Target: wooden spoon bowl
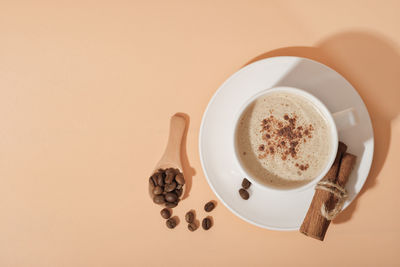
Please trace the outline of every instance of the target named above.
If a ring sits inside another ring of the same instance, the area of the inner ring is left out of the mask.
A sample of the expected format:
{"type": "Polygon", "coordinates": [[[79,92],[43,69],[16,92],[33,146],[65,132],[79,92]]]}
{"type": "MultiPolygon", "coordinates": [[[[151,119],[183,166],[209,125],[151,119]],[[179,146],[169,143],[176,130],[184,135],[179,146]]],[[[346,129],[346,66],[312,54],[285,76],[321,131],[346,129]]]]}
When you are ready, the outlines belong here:
{"type": "MultiPolygon", "coordinates": [[[[176,114],[171,117],[170,123],[170,127],[169,136],[166,148],[163,155],[153,170],[152,175],[160,169],[164,169],[164,170],[169,168],[178,169],[180,173],[183,173],[181,158],[181,148],[183,136],[186,128],[186,120],[182,115],[176,114]]],[[[153,201],[154,195],[153,190],[155,186],[150,180],[149,183],[149,196],[153,201]]],[[[180,197],[184,196],[186,187],[184,184],[182,187],[183,191],[180,197]]],[[[163,203],[158,205],[164,205],[163,203]]]]}

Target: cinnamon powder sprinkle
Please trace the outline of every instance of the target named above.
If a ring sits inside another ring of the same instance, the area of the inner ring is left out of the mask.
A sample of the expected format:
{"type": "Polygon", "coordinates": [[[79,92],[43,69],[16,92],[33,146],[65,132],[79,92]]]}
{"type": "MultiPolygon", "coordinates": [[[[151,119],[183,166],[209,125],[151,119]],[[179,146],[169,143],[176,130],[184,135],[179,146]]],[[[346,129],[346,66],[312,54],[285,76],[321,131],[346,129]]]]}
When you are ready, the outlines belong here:
{"type": "MultiPolygon", "coordinates": [[[[285,114],[281,120],[271,115],[261,121],[261,127],[260,132],[262,135],[264,143],[260,144],[258,148],[259,152],[258,158],[264,158],[268,156],[274,156],[274,154],[278,154],[282,160],[288,160],[288,156],[296,160],[299,152],[299,145],[307,142],[305,137],[312,138],[312,134],[314,130],[313,126],[311,124],[307,125],[298,125],[297,116],[296,114],[285,114]],[[265,148],[268,144],[268,149],[265,148]]],[[[309,163],[305,162],[294,164],[302,171],[309,169],[309,163]]]]}

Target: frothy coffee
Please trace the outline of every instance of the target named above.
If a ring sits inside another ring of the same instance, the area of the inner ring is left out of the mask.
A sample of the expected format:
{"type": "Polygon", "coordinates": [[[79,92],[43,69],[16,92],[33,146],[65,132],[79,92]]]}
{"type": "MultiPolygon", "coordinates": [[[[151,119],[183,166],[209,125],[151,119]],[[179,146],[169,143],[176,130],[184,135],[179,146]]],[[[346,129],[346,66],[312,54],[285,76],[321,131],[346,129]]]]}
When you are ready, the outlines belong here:
{"type": "Polygon", "coordinates": [[[332,148],[332,138],[329,125],[321,112],[314,104],[304,97],[296,94],[283,92],[277,92],[264,95],[255,100],[244,112],[240,119],[236,134],[236,147],[242,164],[249,174],[262,183],[278,187],[296,187],[309,182],[319,175],[328,163],[332,148]]]}

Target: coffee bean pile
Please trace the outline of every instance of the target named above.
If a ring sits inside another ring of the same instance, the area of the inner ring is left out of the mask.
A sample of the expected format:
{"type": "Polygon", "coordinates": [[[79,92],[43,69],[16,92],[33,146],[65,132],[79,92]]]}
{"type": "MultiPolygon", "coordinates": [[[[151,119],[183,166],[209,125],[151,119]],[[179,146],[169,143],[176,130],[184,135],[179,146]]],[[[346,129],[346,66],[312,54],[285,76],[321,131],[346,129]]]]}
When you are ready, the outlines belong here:
{"type": "Polygon", "coordinates": [[[183,174],[177,169],[171,168],[166,169],[160,169],[152,175],[149,179],[150,188],[153,195],[153,202],[157,204],[164,205],[169,208],[173,208],[177,206],[179,202],[183,192],[183,185],[185,184],[185,180],[183,174]]]}
{"type": "MultiPolygon", "coordinates": [[[[173,208],[177,206],[183,193],[183,186],[185,183],[184,175],[177,169],[169,168],[167,169],[160,169],[149,178],[150,189],[153,195],[153,202],[157,204],[164,205],[167,207],[160,211],[160,215],[166,220],[166,225],[170,230],[176,227],[178,223],[178,217],[171,217],[172,214],[169,208],[173,208]]],[[[188,224],[188,229],[192,232],[197,230],[199,224],[195,217],[195,212],[192,210],[185,214],[185,219],[188,224]]],[[[208,230],[212,227],[213,223],[212,217],[208,216],[202,220],[202,227],[204,230],[208,230]]],[[[209,201],[204,206],[204,210],[207,212],[211,212],[215,207],[215,202],[209,201]]]]}
{"type": "Polygon", "coordinates": [[[249,194],[247,190],[251,185],[251,182],[245,178],[244,178],[242,182],[242,187],[239,191],[239,195],[243,198],[241,199],[248,200],[249,198],[249,194]]]}

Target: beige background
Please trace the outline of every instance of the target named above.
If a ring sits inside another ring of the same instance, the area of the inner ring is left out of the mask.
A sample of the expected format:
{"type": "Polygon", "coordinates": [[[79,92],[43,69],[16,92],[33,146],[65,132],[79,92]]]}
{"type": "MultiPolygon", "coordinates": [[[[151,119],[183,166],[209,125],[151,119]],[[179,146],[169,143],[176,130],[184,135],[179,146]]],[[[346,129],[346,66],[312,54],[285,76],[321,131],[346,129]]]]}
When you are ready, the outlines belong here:
{"type": "Polygon", "coordinates": [[[276,266],[280,265],[371,266],[400,266],[399,164],[400,150],[400,36],[399,1],[337,1],[4,1],[0,2],[0,266],[276,266]],[[232,214],[220,202],[213,214],[215,225],[208,233],[202,230],[190,233],[183,222],[174,230],[168,230],[159,214],[159,209],[147,198],[147,177],[163,151],[167,136],[169,117],[179,110],[191,116],[187,140],[187,173],[193,174],[191,196],[176,209],[175,214],[182,218],[185,211],[195,207],[200,218],[205,215],[201,208],[207,200],[216,199],[205,179],[198,156],[198,133],[202,115],[209,100],[221,83],[250,60],[274,55],[297,55],[316,59],[336,69],[352,82],[367,104],[375,127],[376,153],[371,173],[361,195],[331,226],[324,243],[304,237],[297,232],[277,232],[261,229],[246,223],[232,214]]]}

